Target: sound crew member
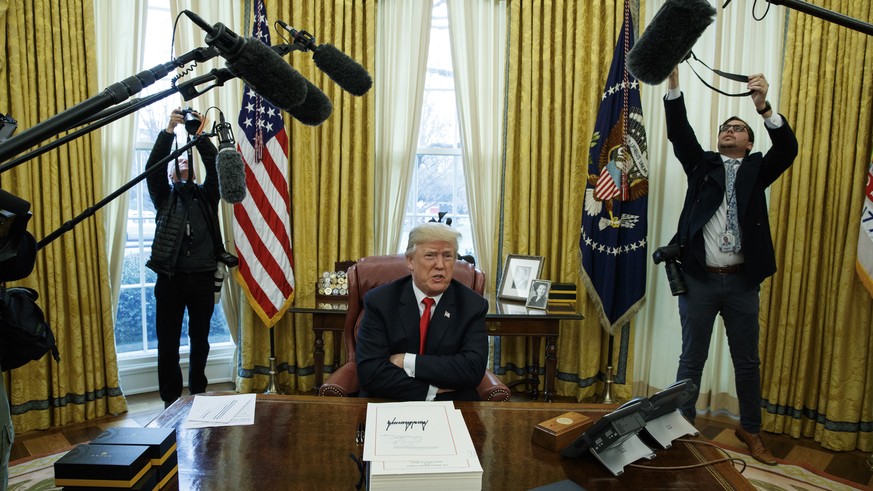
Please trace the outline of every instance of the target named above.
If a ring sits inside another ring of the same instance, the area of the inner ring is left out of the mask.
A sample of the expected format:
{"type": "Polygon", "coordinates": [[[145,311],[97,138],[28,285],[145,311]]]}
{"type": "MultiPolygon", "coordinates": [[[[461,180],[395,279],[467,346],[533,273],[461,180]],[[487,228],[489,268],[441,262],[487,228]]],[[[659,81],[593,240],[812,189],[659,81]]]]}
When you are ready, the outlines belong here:
{"type": "MultiPolygon", "coordinates": [[[[167,176],[158,171],[150,174],[147,180],[149,193],[156,210],[156,228],[150,259],[146,265],[157,273],[155,289],[158,356],[159,393],[166,407],[182,395],[182,375],[179,363],[180,338],[184,311],[188,310],[188,331],[190,351],[188,385],[191,394],[204,392],[207,385],[205,370],[208,353],[210,348],[208,338],[214,306],[214,276],[217,269],[216,253],[213,235],[217,226],[216,210],[219,200],[218,179],[216,169],[216,149],[209,139],[202,139],[196,146],[206,170],[206,177],[202,186],[194,182],[193,167],[184,159],[169,162],[167,176]]],[[[148,169],[170,154],[176,126],[184,121],[183,113],[177,109],[171,115],[166,130],[159,133],[146,165],[148,169]]]]}
{"type": "MultiPolygon", "coordinates": [[[[755,136],[747,123],[733,115],[718,128],[718,152],[705,151],[698,142],[687,117],[683,96],[679,89],[678,66],[668,78],[668,92],[665,98],[667,136],[688,178],[688,187],[674,242],[681,245],[680,259],[689,291],[678,298],[682,329],[682,348],[676,380],[690,378],[699,387],[709,348],[715,315],[720,313],[723,317],[735,374],[735,382],[740,408],[740,423],[734,434],[748,446],[753,457],[773,466],[777,463],[760,438],[761,423],[760,364],[758,348],[759,283],[776,271],[775,256],[770,233],[765,189],[790,167],[798,152],[798,143],[790,127],[781,115],[773,111],[767,99],[768,83],[762,74],[750,75],[748,85],[755,109],[763,118],[773,146],[766,154],[751,153],[755,136]]],[[[693,423],[699,389],[681,409],[684,415],[693,423]]]]}

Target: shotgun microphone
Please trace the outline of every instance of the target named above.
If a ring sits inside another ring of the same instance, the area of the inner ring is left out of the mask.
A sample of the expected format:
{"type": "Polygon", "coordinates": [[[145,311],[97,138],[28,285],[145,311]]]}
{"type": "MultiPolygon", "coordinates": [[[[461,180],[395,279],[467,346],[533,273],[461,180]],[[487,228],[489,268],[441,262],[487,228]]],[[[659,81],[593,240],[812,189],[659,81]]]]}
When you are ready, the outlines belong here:
{"type": "Polygon", "coordinates": [[[230,123],[225,121],[223,113],[219,111],[220,122],[216,124],[215,131],[218,135],[219,143],[216,165],[219,185],[219,193],[222,199],[229,203],[238,203],[244,201],[246,194],[245,165],[239,152],[236,147],[230,123]]]}
{"type": "Polygon", "coordinates": [[[313,60],[316,66],[344,90],[356,96],[362,96],[372,88],[372,78],[365,68],[350,57],[335,47],[329,44],[318,45],[313,35],[305,31],[298,31],[279,19],[278,24],[292,35],[293,42],[302,47],[302,51],[313,51],[313,60]]]}
{"type": "Polygon", "coordinates": [[[668,0],[656,14],[635,45],[627,54],[627,69],[634,77],[643,82],[652,85],[658,84],[667,78],[676,66],[687,58],[694,45],[705,30],[713,21],[716,11],[706,0],[668,0]]]}
{"type": "Polygon", "coordinates": [[[204,41],[225,58],[228,69],[255,91],[277,107],[286,111],[302,103],[306,97],[306,79],[287,63],[270,47],[255,39],[244,39],[221,23],[211,26],[195,13],[185,10],[183,12],[196,24],[208,33],[204,41]]]}

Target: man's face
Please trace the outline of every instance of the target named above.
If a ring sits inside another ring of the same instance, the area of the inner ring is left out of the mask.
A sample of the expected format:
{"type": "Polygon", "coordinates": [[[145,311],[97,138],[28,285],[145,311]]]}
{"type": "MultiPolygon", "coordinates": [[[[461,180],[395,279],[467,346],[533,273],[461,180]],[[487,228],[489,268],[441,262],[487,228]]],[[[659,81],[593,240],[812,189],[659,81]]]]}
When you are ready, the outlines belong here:
{"type": "Polygon", "coordinates": [[[417,244],[411,257],[407,257],[407,264],[416,286],[428,296],[435,296],[444,292],[448,287],[453,276],[456,252],[452,243],[444,241],[435,241],[433,242],[425,242],[417,244]]]}
{"type": "Polygon", "coordinates": [[[168,167],[169,167],[168,172],[170,180],[174,182],[187,181],[189,176],[188,163],[187,159],[179,159],[178,164],[179,174],[176,173],[176,164],[171,161],[168,167]]]}
{"type": "Polygon", "coordinates": [[[718,146],[719,152],[729,156],[740,157],[745,156],[747,152],[751,150],[752,144],[749,139],[748,127],[741,120],[732,119],[719,128],[718,139],[718,146]]]}

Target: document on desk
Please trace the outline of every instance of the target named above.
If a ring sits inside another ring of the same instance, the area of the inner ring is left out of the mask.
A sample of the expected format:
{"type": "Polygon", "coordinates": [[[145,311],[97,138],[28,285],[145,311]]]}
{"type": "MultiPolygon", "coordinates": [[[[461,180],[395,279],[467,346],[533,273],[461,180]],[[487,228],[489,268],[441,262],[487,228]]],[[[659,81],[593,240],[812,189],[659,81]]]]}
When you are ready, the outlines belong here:
{"type": "Polygon", "coordinates": [[[195,396],[192,405],[183,428],[197,428],[227,426],[250,425],[254,424],[254,417],[256,394],[241,394],[237,395],[217,396],[207,396],[199,395],[195,396]]]}
{"type": "Polygon", "coordinates": [[[481,488],[482,469],[463,416],[450,402],[402,402],[398,403],[368,403],[363,455],[363,460],[370,462],[370,482],[372,490],[387,488],[394,489],[419,489],[446,489],[446,485],[457,491],[481,488]]]}

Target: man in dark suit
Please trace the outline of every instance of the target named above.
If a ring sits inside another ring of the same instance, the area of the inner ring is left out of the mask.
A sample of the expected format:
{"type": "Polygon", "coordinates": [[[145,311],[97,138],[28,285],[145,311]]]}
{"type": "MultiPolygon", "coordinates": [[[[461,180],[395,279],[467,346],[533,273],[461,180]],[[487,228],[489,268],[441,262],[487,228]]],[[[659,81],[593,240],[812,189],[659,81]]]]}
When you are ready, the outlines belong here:
{"type": "Polygon", "coordinates": [[[405,255],[411,275],[372,290],[364,298],[364,314],[359,328],[356,352],[357,369],[362,395],[401,400],[479,400],[476,388],[482,380],[486,369],[488,347],[485,323],[488,303],[482,296],[452,279],[460,234],[444,224],[433,222],[417,226],[410,233],[405,255]]]}
{"type": "MultiPolygon", "coordinates": [[[[687,117],[684,99],[679,91],[678,66],[669,77],[665,106],[668,138],[688,178],[688,187],[675,238],[671,241],[680,245],[680,262],[689,291],[678,300],[682,329],[682,348],[676,380],[689,378],[699,387],[709,348],[714,320],[719,312],[723,317],[735,374],[736,389],[740,407],[740,423],[735,432],[736,436],[749,447],[751,456],[771,466],[777,463],[760,438],[761,423],[760,366],[758,347],[759,283],[776,271],[775,257],[769,225],[765,191],[793,162],[798,152],[798,143],[790,127],[781,115],[773,111],[767,99],[768,83],[762,74],[750,75],[748,85],[757,114],[762,116],[773,146],[766,154],[751,153],[755,134],[746,122],[735,116],[728,119],[718,128],[718,152],[705,151],[698,142],[687,117]]],[[[680,409],[693,424],[698,392],[680,409]]]]}

